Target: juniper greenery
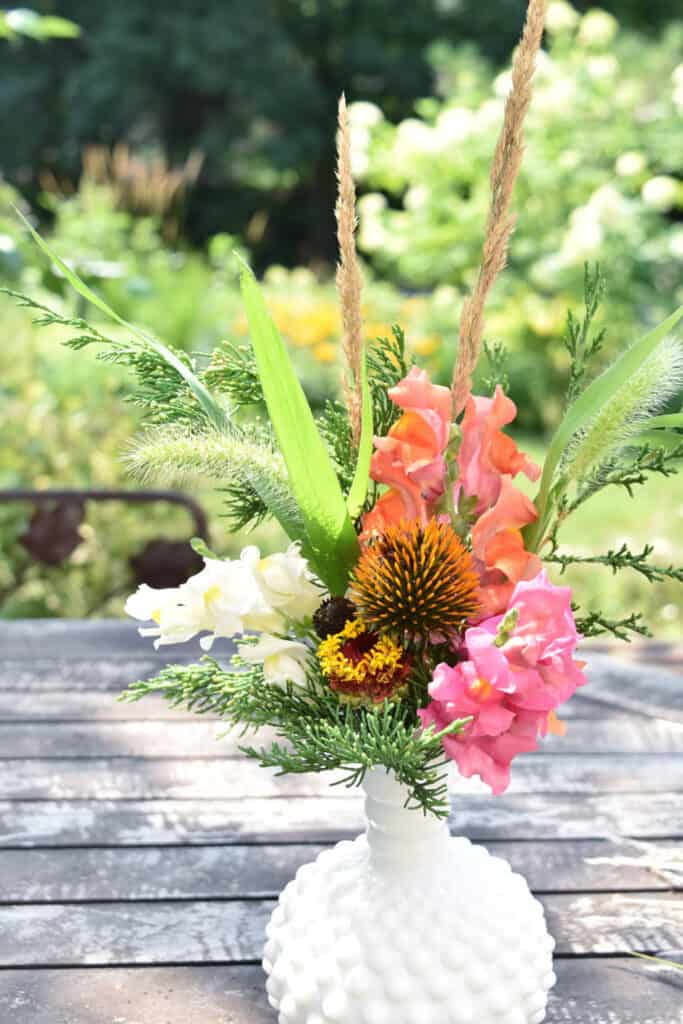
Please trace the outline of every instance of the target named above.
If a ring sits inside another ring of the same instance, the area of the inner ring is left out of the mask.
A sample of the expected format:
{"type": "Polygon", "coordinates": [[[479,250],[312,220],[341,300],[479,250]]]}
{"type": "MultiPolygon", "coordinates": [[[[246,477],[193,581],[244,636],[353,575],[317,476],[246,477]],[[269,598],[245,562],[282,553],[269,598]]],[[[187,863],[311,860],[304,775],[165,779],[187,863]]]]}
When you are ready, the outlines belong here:
{"type": "Polygon", "coordinates": [[[559,565],[561,575],[571,565],[601,565],[607,567],[614,573],[626,569],[637,572],[651,583],[661,582],[668,579],[683,583],[683,569],[672,565],[665,567],[652,564],[649,559],[654,550],[653,545],[646,544],[642,551],[633,553],[624,542],[619,549],[610,549],[606,554],[583,556],[576,554],[553,551],[544,555],[544,560],[559,565]]]}
{"type": "Polygon", "coordinates": [[[587,262],[584,266],[584,316],[579,320],[570,309],[567,315],[566,333],[563,342],[570,356],[570,371],[566,394],[566,405],[570,404],[582,390],[591,360],[596,356],[603,346],[606,334],[605,326],[594,332],[593,323],[605,293],[606,281],[598,263],[593,268],[587,262]]]}
{"type": "Polygon", "coordinates": [[[485,389],[493,393],[498,385],[507,393],[509,386],[509,379],[507,371],[508,356],[504,345],[500,342],[491,343],[484,341],[482,347],[488,363],[488,373],[483,377],[482,382],[485,389]]]}
{"type": "MultiPolygon", "coordinates": [[[[206,425],[207,418],[186,382],[153,345],[138,337],[111,338],[85,319],[63,315],[27,295],[7,289],[0,289],[17,300],[20,305],[34,310],[33,324],[40,327],[58,326],[67,330],[71,335],[63,343],[76,352],[91,346],[98,346],[97,358],[105,362],[124,366],[133,371],[136,379],[136,388],[124,399],[143,409],[146,423],[158,425],[174,423],[192,427],[206,425]]],[[[172,348],[168,349],[181,363],[194,372],[196,368],[193,359],[184,351],[172,348]]]]}
{"type": "Polygon", "coordinates": [[[391,400],[387,391],[398,384],[407,374],[412,364],[406,353],[406,341],[404,331],[397,325],[393,325],[391,338],[377,338],[368,349],[367,362],[373,403],[374,423],[374,431],[376,435],[384,436],[400,416],[402,411],[391,400]]]}
{"type": "Polygon", "coordinates": [[[621,641],[630,642],[633,636],[652,637],[652,633],[645,624],[641,613],[634,613],[620,619],[612,619],[597,611],[592,611],[583,616],[577,616],[576,612],[581,611],[577,605],[573,605],[577,630],[586,639],[608,634],[621,641]]]}
{"type": "Polygon", "coordinates": [[[154,678],[135,683],[119,698],[132,703],[152,693],[161,693],[172,706],[198,713],[217,713],[230,728],[239,728],[242,734],[265,727],[275,730],[277,738],[268,746],[240,745],[240,749],[263,766],[279,769],[279,773],[341,772],[338,784],[353,786],[361,784],[368,769],[382,765],[393,772],[409,792],[409,805],[422,808],[424,812],[446,817],[450,809],[444,777],[445,760],[441,740],[444,735],[459,733],[468,719],[458,720],[439,733],[432,727],[420,731],[414,703],[385,701],[374,709],[357,709],[341,703],[312,667],[306,687],[276,686],[266,683],[261,666],[244,665],[239,657],[232,657],[233,670],[225,670],[214,659],[205,657],[198,664],[167,666],[154,678]]]}

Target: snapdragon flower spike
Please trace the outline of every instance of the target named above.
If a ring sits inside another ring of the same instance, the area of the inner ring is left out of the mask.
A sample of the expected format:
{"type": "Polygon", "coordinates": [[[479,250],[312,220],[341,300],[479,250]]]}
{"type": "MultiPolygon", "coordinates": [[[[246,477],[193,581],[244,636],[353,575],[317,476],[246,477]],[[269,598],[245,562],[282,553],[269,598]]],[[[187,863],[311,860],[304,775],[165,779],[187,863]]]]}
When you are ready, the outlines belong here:
{"type": "Polygon", "coordinates": [[[457,763],[460,773],[465,776],[479,775],[495,794],[501,794],[510,783],[510,762],[519,753],[536,749],[539,737],[561,728],[555,716],[555,709],[586,682],[582,663],[573,658],[579,638],[571,609],[571,588],[553,586],[543,571],[533,580],[516,584],[506,615],[493,616],[465,632],[466,659],[453,667],[443,663],[436,667],[429,689],[430,704],[419,712],[423,727],[433,724],[438,731],[460,717],[471,716],[472,720],[459,736],[443,737],[443,747],[446,755],[457,763]]]}
{"type": "Polygon", "coordinates": [[[262,558],[256,546],[245,547],[239,559],[227,560],[206,557],[204,568],[179,587],[159,590],[143,585],[126,601],[125,612],[138,620],[155,622],[155,626],[141,628],[141,636],[155,636],[155,646],[186,642],[201,633],[200,645],[208,651],[217,637],[229,638],[251,631],[264,631],[270,634],[285,634],[291,624],[304,624],[309,621],[324,595],[321,584],[310,571],[307,561],[301,556],[298,544],[292,543],[286,551],[262,558]]]}

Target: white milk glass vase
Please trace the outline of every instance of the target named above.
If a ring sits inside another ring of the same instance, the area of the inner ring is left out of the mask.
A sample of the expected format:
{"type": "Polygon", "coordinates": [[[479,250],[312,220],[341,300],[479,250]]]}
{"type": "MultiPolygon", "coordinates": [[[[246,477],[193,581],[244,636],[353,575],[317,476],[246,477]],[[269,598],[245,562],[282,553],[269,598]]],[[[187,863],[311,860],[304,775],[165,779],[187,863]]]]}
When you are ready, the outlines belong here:
{"type": "Polygon", "coordinates": [[[405,805],[407,791],[385,769],[372,769],[364,781],[367,830],[354,841],[342,841],[302,868],[283,891],[269,923],[263,961],[270,1004],[279,1012],[279,1024],[539,1024],[545,1017],[547,994],[556,979],[552,970],[553,941],[547,932],[542,905],[531,895],[526,881],[505,862],[464,838],[451,838],[446,823],[405,805]]]}

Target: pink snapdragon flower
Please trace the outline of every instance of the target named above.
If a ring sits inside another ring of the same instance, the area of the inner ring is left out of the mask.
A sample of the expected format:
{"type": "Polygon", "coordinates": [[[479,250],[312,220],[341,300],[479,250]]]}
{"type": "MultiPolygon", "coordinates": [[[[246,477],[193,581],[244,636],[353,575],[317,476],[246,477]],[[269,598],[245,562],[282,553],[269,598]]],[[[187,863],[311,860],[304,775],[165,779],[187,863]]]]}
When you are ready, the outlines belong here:
{"type": "Polygon", "coordinates": [[[505,791],[510,782],[510,763],[517,754],[537,749],[538,737],[562,729],[554,710],[586,682],[581,663],[573,657],[579,638],[571,609],[571,589],[552,585],[542,570],[535,579],[517,583],[505,615],[495,616],[466,631],[465,640],[468,659],[452,667],[446,664],[437,666],[429,691],[431,703],[419,713],[423,727],[433,723],[438,730],[458,718],[473,717],[460,735],[444,737],[443,743],[445,754],[456,762],[462,776],[480,775],[496,795],[505,791]]]}

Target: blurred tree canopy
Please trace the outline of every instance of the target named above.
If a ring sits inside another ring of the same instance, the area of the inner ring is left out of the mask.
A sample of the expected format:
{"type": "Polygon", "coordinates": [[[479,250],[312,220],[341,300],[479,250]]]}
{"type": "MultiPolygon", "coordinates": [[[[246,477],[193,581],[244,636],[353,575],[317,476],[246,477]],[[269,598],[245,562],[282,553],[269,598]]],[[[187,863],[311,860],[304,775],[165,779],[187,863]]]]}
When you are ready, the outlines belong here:
{"type": "MultiPolygon", "coordinates": [[[[38,194],[41,171],[50,170],[59,180],[78,180],[83,146],[127,141],[134,147],[160,149],[170,161],[181,161],[198,149],[205,158],[200,180],[193,192],[187,219],[188,234],[198,242],[219,229],[245,236],[259,265],[328,261],[335,257],[332,212],[334,197],[334,119],[338,94],[345,89],[349,100],[363,99],[378,103],[389,120],[399,121],[411,112],[415,100],[433,92],[432,72],[425,53],[432,42],[474,40],[495,61],[506,58],[518,35],[524,9],[524,0],[499,0],[493,5],[467,0],[197,0],[119,0],[114,4],[95,4],[90,0],[39,0],[33,5],[39,14],[64,16],[82,27],[81,37],[47,46],[31,39],[3,49],[3,84],[0,93],[0,171],[33,199],[38,194]]],[[[610,6],[623,18],[652,27],[672,13],[668,0],[615,0],[610,6]]]]}

